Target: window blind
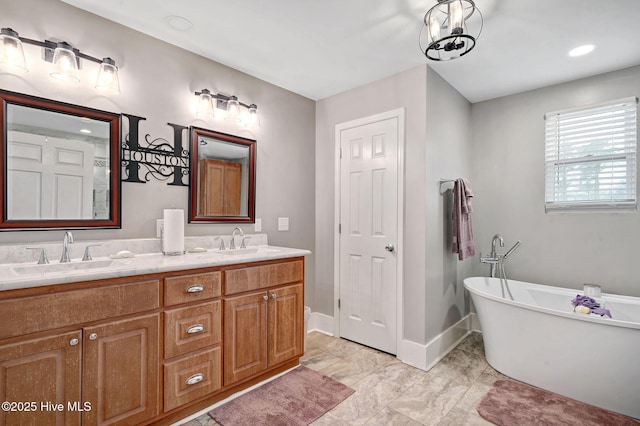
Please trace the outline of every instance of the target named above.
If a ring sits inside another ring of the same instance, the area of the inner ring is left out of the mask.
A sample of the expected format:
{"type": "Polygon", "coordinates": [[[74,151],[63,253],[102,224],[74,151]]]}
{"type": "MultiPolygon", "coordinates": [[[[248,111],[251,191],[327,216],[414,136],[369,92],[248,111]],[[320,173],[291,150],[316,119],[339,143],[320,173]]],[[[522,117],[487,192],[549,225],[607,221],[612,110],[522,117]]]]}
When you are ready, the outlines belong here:
{"type": "Polygon", "coordinates": [[[637,179],[637,98],[634,97],[586,108],[545,114],[545,211],[636,209],[637,197],[636,191],[637,179]]]}

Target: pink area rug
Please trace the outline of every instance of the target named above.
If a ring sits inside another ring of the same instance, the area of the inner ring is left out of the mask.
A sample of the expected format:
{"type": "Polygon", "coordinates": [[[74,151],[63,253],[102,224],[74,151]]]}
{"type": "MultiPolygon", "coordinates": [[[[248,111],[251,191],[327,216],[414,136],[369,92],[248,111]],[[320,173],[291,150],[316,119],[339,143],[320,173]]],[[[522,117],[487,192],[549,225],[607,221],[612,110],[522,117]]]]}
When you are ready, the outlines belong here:
{"type": "Polygon", "coordinates": [[[552,425],[579,426],[640,426],[640,421],[541,389],[522,383],[511,380],[498,380],[479,404],[477,410],[481,417],[499,426],[552,425]]]}
{"type": "Polygon", "coordinates": [[[308,425],[333,408],[353,393],[354,390],[331,378],[302,366],[295,369],[278,378],[235,399],[213,410],[209,414],[214,420],[224,426],[248,426],[265,425],[274,426],[278,425],[287,426],[308,425]]]}

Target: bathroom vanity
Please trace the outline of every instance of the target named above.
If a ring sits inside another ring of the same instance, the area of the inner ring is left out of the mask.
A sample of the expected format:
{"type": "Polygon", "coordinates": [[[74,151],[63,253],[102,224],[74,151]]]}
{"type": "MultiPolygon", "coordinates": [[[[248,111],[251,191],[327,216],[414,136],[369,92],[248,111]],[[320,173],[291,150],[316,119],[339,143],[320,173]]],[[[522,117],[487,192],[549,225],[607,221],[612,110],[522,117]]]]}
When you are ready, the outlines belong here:
{"type": "Polygon", "coordinates": [[[304,255],[309,251],[282,248],[278,251],[257,251],[237,256],[214,253],[170,257],[158,255],[118,261],[72,273],[46,272],[31,277],[26,273],[22,287],[18,278],[0,290],[0,390],[3,400],[15,403],[9,410],[0,411],[0,425],[21,424],[29,419],[29,424],[88,425],[113,424],[169,424],[205,408],[229,395],[297,365],[303,352],[304,255]]]}

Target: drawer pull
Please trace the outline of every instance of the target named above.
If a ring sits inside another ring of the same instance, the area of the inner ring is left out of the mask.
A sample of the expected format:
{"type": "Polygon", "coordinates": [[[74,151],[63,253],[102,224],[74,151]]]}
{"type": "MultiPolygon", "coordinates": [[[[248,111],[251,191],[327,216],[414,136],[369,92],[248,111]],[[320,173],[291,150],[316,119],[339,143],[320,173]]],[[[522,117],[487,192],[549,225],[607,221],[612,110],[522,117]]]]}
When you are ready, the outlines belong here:
{"type": "Polygon", "coordinates": [[[74,338],[70,340],[70,344],[71,346],[75,346],[79,344],[79,340],[76,338],[74,338]]]}
{"type": "Polygon", "coordinates": [[[196,293],[204,291],[204,286],[200,284],[195,284],[197,285],[192,285],[188,287],[187,286],[186,292],[189,293],[196,293]]]}
{"type": "Polygon", "coordinates": [[[204,325],[202,324],[196,324],[189,327],[186,332],[189,334],[193,334],[200,333],[204,331],[204,325]]]}
{"type": "Polygon", "coordinates": [[[193,385],[198,383],[204,380],[204,376],[202,373],[198,373],[189,377],[185,382],[186,385],[193,385]]]}

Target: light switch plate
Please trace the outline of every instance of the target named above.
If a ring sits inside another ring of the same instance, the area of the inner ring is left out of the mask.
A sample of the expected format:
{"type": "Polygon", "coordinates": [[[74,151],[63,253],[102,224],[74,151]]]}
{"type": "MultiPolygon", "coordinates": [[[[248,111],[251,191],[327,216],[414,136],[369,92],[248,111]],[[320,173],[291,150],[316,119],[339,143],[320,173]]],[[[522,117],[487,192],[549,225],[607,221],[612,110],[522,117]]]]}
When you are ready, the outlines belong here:
{"type": "Polygon", "coordinates": [[[256,218],[255,221],[254,228],[254,232],[261,232],[261,218],[256,218]]]}
{"type": "Polygon", "coordinates": [[[157,219],[156,222],[156,236],[157,238],[161,238],[164,225],[164,220],[162,219],[157,219]]]}
{"type": "Polygon", "coordinates": [[[287,217],[279,217],[278,220],[278,231],[288,231],[289,229],[289,218],[287,217]]]}

